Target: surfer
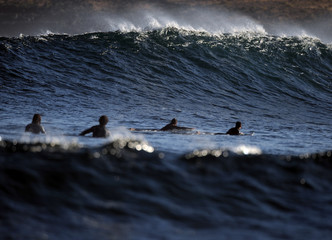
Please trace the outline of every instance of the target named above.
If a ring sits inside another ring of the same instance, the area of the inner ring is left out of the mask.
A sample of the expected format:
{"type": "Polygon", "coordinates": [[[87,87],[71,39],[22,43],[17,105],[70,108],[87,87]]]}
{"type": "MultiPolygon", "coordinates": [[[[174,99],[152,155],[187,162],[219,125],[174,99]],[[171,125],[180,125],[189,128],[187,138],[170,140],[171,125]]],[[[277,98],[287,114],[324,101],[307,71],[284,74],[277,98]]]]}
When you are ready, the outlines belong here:
{"type": "Polygon", "coordinates": [[[177,130],[193,130],[194,128],[181,127],[177,126],[177,119],[173,118],[170,123],[165,126],[159,130],[162,131],[177,130]]]}
{"type": "Polygon", "coordinates": [[[235,127],[232,128],[228,130],[226,134],[231,135],[242,135],[242,132],[241,134],[240,130],[242,127],[242,123],[238,121],[237,123],[236,121],[235,127]]]}
{"type": "Polygon", "coordinates": [[[41,124],[41,118],[40,114],[34,114],[33,118],[31,123],[26,126],[25,131],[26,132],[30,132],[35,134],[44,133],[44,134],[46,133],[42,125],[41,124]]]}
{"type": "Polygon", "coordinates": [[[143,129],[129,128],[130,131],[163,131],[180,130],[192,130],[195,128],[181,127],[177,126],[177,119],[173,118],[170,123],[164,126],[163,128],[159,129],[143,129]]]}
{"type": "Polygon", "coordinates": [[[99,125],[96,125],[88,129],[87,129],[80,133],[80,136],[84,136],[84,135],[92,132],[94,134],[91,136],[98,138],[104,138],[109,136],[110,134],[111,133],[107,130],[106,126],[108,122],[108,117],[104,115],[99,118],[99,125]]]}

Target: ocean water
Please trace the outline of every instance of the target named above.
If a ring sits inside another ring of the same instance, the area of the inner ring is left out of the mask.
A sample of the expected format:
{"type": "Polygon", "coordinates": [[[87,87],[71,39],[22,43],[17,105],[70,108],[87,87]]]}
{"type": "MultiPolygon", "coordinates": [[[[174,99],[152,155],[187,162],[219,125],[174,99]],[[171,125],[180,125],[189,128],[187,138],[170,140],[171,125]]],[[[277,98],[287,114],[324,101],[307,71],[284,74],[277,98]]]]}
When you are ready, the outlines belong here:
{"type": "Polygon", "coordinates": [[[0,235],[2,239],[274,239],[330,239],[332,234],[332,173],[331,147],[332,139],[332,42],[309,34],[292,34],[270,33],[254,21],[223,22],[221,27],[206,20],[205,24],[153,19],[138,23],[109,20],[109,31],[94,31],[72,34],[47,32],[43,34],[0,37],[0,210],[0,235]],[[105,140],[79,136],[80,132],[97,123],[100,115],[108,115],[111,136],[105,140]],[[32,135],[23,132],[35,113],[40,113],[47,135],[32,135]],[[196,128],[191,131],[130,131],[129,128],[146,129],[160,129],[173,118],[177,118],[179,126],[196,128]],[[237,122],[242,121],[244,136],[229,136],[223,134],[237,122]]]}

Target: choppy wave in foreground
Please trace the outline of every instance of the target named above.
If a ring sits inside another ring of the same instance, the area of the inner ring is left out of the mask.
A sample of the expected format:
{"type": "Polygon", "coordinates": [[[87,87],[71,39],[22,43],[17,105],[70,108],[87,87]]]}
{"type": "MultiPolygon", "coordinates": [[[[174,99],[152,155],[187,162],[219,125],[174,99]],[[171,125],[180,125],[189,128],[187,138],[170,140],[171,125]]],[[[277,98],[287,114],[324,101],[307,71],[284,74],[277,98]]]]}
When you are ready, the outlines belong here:
{"type": "Polygon", "coordinates": [[[103,239],[113,238],[138,239],[171,239],[200,238],[214,239],[218,236],[222,238],[235,238],[254,237],[260,239],[300,239],[304,237],[326,239],[331,235],[330,207],[332,200],[330,194],[331,170],[332,166],[331,151],[303,156],[250,155],[238,154],[225,149],[195,151],[169,160],[169,156],[163,153],[143,151],[141,142],[126,140],[112,142],[96,149],[74,147],[68,149],[43,143],[25,144],[1,140],[0,157],[0,179],[2,236],[7,239],[28,238],[70,239],[74,238],[89,239],[96,237],[103,239]]]}

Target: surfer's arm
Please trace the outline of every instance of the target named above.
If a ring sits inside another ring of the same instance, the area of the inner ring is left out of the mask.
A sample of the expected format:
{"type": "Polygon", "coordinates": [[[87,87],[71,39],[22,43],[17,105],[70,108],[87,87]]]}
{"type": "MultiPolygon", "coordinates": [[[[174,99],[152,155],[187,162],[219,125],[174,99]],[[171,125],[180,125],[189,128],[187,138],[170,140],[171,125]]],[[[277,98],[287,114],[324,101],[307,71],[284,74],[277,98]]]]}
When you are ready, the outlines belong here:
{"type": "Polygon", "coordinates": [[[94,128],[95,127],[91,127],[91,128],[85,130],[78,135],[83,136],[89,133],[93,132],[94,128]]]}
{"type": "Polygon", "coordinates": [[[40,132],[44,134],[46,134],[46,132],[43,126],[41,126],[40,132]]]}
{"type": "Polygon", "coordinates": [[[232,129],[229,129],[226,133],[226,135],[232,135],[233,133],[232,134],[232,129]]]}
{"type": "Polygon", "coordinates": [[[25,128],[25,132],[29,132],[30,130],[30,124],[28,124],[25,128]]]}
{"type": "Polygon", "coordinates": [[[166,131],[174,129],[174,128],[175,127],[170,124],[167,125],[160,129],[160,131],[166,131]]]}

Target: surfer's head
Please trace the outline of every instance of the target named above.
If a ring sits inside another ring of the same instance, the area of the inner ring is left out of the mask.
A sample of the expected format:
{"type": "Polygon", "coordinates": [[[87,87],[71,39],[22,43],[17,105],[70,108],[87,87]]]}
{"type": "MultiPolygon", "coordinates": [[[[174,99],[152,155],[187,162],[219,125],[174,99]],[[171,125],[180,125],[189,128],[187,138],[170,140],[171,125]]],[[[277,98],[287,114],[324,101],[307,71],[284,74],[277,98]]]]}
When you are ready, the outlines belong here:
{"type": "Polygon", "coordinates": [[[104,115],[100,117],[99,120],[100,125],[106,125],[108,122],[108,117],[105,115],[104,115]]]}
{"type": "Polygon", "coordinates": [[[41,118],[40,114],[34,114],[32,121],[32,123],[36,124],[40,124],[41,122],[41,118]]]}
{"type": "Polygon", "coordinates": [[[242,127],[242,123],[238,121],[237,123],[236,121],[236,127],[237,129],[241,129],[242,127]]]}
{"type": "Polygon", "coordinates": [[[172,126],[173,125],[176,125],[177,123],[177,119],[175,118],[174,117],[171,121],[172,126]]]}

